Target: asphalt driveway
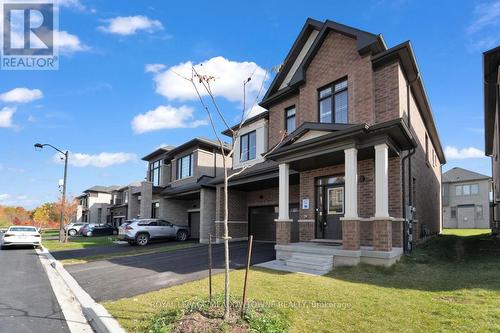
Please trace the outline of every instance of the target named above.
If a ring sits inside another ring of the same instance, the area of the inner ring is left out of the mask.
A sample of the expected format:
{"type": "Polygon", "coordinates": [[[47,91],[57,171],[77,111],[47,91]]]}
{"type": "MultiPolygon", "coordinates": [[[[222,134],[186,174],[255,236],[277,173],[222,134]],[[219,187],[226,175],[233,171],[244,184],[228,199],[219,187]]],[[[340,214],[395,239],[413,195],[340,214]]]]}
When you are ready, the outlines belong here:
{"type": "Polygon", "coordinates": [[[0,332],[20,332],[35,332],[46,333],[69,332],[64,316],[45,272],[35,251],[31,248],[13,248],[0,251],[0,332]]]}
{"type": "MultiPolygon", "coordinates": [[[[193,248],[182,249],[171,252],[165,252],[126,257],[116,258],[82,264],[66,266],[67,271],[76,279],[83,289],[99,302],[133,296],[206,277],[208,273],[207,245],[193,248]]],[[[230,244],[230,260],[232,269],[242,268],[246,265],[247,242],[236,242],[230,244]]],[[[274,244],[264,243],[254,243],[252,259],[252,265],[276,259],[275,258],[274,244]]],[[[223,244],[213,245],[213,258],[214,274],[223,272],[224,254],[223,244]]]]}
{"type": "Polygon", "coordinates": [[[122,253],[133,252],[139,249],[153,249],[156,247],[163,247],[171,245],[177,245],[183,243],[197,243],[197,241],[189,241],[181,242],[173,240],[166,242],[164,241],[151,243],[146,247],[132,246],[127,243],[121,244],[113,244],[113,246],[97,246],[80,249],[71,249],[67,250],[51,251],[51,253],[57,260],[72,259],[80,259],[86,257],[92,256],[113,254],[122,253]]]}

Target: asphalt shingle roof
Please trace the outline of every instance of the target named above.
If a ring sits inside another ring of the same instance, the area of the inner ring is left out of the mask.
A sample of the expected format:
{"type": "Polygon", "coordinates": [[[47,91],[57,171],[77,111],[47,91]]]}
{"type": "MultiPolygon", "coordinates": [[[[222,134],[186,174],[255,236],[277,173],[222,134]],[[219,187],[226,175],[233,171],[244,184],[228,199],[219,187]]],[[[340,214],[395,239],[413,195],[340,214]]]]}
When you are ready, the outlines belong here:
{"type": "Polygon", "coordinates": [[[467,170],[459,167],[455,167],[442,174],[443,183],[458,182],[476,180],[489,179],[492,177],[485,175],[473,171],[467,170]]]}

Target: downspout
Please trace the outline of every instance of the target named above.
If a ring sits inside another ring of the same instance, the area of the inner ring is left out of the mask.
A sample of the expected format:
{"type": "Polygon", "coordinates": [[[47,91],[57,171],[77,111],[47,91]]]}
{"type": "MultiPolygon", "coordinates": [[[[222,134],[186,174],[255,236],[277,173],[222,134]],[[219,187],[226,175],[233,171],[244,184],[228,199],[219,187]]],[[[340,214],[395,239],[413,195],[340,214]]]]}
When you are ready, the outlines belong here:
{"type": "MultiPolygon", "coordinates": [[[[406,204],[405,191],[406,186],[405,181],[405,161],[408,160],[408,205],[413,206],[412,183],[412,179],[411,158],[416,152],[416,148],[411,148],[410,152],[405,156],[403,157],[401,165],[402,171],[402,200],[403,218],[406,220],[407,218],[406,204]]],[[[420,73],[417,73],[417,76],[411,81],[406,83],[407,97],[407,121],[408,127],[411,133],[411,120],[410,97],[410,90],[411,84],[417,80],[420,76],[420,73]]],[[[405,241],[405,237],[402,238],[404,242],[403,247],[404,251],[407,252],[407,242],[405,241]]],[[[404,237],[406,234],[406,222],[403,229],[404,231],[404,237]]]]}

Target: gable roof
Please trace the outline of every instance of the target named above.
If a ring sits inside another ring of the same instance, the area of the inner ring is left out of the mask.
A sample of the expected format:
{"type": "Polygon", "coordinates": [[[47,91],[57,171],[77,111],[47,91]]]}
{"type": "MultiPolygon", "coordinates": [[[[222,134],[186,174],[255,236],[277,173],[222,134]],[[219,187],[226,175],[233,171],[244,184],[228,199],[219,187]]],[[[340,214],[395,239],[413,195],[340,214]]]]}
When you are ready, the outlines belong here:
{"type": "Polygon", "coordinates": [[[445,183],[462,182],[466,181],[479,180],[484,180],[491,179],[491,177],[469,170],[458,167],[455,167],[442,174],[442,182],[445,183]]]}
{"type": "MultiPolygon", "coordinates": [[[[198,145],[204,147],[216,149],[220,149],[220,145],[218,141],[201,137],[197,137],[180,145],[168,151],[167,158],[172,158],[177,154],[191,147],[198,145]]],[[[224,148],[227,151],[231,150],[230,149],[230,145],[224,142],[224,148]]]]}
{"type": "Polygon", "coordinates": [[[324,22],[308,18],[284,61],[282,68],[275,77],[260,104],[263,108],[268,108],[271,103],[285,96],[305,80],[305,72],[321,45],[328,33],[332,30],[356,39],[358,52],[362,54],[369,52],[377,53],[381,52],[387,48],[381,35],[374,34],[332,21],[328,20],[324,22]],[[313,31],[317,31],[318,33],[308,51],[296,70],[287,86],[280,89],[281,85],[292,68],[296,59],[298,59],[300,53],[307,42],[309,37],[313,31]]]}
{"type": "MultiPolygon", "coordinates": [[[[495,121],[495,116],[496,112],[500,112],[497,108],[500,108],[500,102],[498,99],[500,80],[500,46],[483,53],[483,66],[484,88],[484,115],[485,137],[485,151],[486,155],[492,155],[493,151],[493,140],[495,121]]],[[[496,134],[500,136],[500,133],[496,134]]]]}

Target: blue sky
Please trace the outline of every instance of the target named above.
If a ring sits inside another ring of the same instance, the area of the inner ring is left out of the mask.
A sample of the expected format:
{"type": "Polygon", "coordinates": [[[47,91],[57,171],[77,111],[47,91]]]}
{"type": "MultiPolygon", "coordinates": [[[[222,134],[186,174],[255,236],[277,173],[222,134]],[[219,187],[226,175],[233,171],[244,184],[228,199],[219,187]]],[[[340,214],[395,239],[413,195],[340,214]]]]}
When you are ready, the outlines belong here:
{"type": "Polygon", "coordinates": [[[15,204],[32,207],[42,202],[54,200],[58,193],[58,179],[62,177],[62,167],[49,149],[37,152],[32,148],[35,142],[48,142],[74,153],[69,171],[68,190],[72,196],[93,185],[125,184],[144,178],[146,165],[139,159],[162,144],[177,145],[195,136],[213,137],[202,109],[181,78],[169,76],[171,67],[181,74],[189,64],[203,63],[207,69],[229,68],[230,80],[220,79],[222,87],[215,92],[228,119],[236,120],[242,109],[241,94],[236,92],[250,69],[255,73],[248,94],[251,100],[257,96],[264,71],[281,63],[307,17],[333,20],[375,33],[381,33],[390,47],[408,39],[412,41],[444,148],[448,146],[448,162],[443,169],[460,166],[487,174],[491,174],[489,159],[480,157],[484,147],[481,52],[500,44],[500,1],[320,1],[311,2],[259,1],[236,2],[232,1],[106,1],[60,0],[59,32],[60,62],[58,71],[0,71],[0,204],[15,204]]]}

